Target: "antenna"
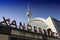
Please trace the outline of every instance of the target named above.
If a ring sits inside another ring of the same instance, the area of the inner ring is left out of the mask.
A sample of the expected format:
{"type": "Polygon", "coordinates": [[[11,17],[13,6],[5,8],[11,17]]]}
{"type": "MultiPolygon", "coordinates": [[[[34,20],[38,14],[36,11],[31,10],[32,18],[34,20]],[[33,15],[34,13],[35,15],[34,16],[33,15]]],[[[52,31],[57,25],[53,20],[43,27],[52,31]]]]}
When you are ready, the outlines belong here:
{"type": "Polygon", "coordinates": [[[28,10],[30,10],[29,6],[29,2],[28,5],[28,10]]]}

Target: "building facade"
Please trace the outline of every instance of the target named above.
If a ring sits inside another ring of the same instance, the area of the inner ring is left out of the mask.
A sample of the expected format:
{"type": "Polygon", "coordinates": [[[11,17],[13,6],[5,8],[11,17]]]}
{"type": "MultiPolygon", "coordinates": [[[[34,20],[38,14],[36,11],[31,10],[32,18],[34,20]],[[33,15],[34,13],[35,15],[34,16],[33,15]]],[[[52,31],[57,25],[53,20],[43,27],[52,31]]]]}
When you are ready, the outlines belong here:
{"type": "Polygon", "coordinates": [[[31,31],[18,28],[8,26],[4,25],[0,25],[0,40],[60,40],[60,38],[56,37],[58,36],[52,36],[48,35],[44,32],[45,33],[41,32],[43,33],[38,33],[34,31],[34,32],[31,31]]]}
{"type": "Polygon", "coordinates": [[[27,14],[28,20],[28,21],[27,25],[23,24],[20,22],[18,27],[15,20],[14,19],[11,23],[10,20],[11,19],[5,19],[5,17],[3,17],[3,21],[0,22],[0,40],[60,40],[60,35],[59,37],[60,33],[60,30],[59,32],[60,28],[60,21],[56,20],[55,18],[49,17],[46,19],[42,18],[38,18],[30,19],[31,14],[30,13],[29,4],[28,6],[28,10],[26,16],[27,14]]]}
{"type": "MultiPolygon", "coordinates": [[[[45,23],[44,19],[41,18],[39,19],[39,18],[35,18],[35,19],[29,21],[27,25],[21,23],[20,21],[19,26],[17,26],[16,21],[14,20],[12,22],[10,22],[10,19],[5,19],[5,17],[3,17],[3,21],[0,22],[0,40],[60,40],[59,33],[54,32],[51,28],[49,28],[49,26],[46,24],[47,23],[47,20],[46,23],[45,23]],[[18,27],[20,27],[18,28],[18,27]]],[[[54,22],[58,20],[56,20],[54,19],[55,21],[54,22]]],[[[51,24],[51,27],[52,27],[52,24],[51,24]]],[[[50,20],[49,18],[47,19],[48,20],[48,19],[50,20]]],[[[49,22],[51,23],[50,21],[48,21],[49,22]]],[[[58,21],[59,22],[59,21],[58,21]]],[[[50,24],[49,24],[50,25],[50,24]]],[[[59,26],[58,27],[59,27],[59,26]]],[[[59,31],[58,31],[59,32],[59,31]]]]}
{"type": "Polygon", "coordinates": [[[60,30],[59,32],[60,28],[60,21],[59,21],[56,19],[52,17],[48,17],[47,19],[41,18],[34,18],[29,21],[31,22],[28,22],[29,25],[36,26],[38,27],[46,30],[50,28],[53,32],[58,33],[60,36],[60,30]]]}

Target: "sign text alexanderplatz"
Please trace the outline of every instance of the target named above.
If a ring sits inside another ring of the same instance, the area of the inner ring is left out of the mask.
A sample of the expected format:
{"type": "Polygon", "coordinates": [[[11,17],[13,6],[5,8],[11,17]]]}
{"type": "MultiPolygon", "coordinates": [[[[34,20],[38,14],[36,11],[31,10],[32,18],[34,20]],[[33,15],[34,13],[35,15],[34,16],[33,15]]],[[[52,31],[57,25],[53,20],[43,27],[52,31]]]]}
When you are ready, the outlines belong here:
{"type": "MultiPolygon", "coordinates": [[[[38,31],[37,28],[38,27],[34,26],[33,29],[35,33],[47,34],[51,36],[55,35],[54,34],[54,32],[52,32],[50,28],[46,30],[43,29],[43,32],[41,28],[38,28],[38,31]]],[[[15,26],[16,29],[17,27],[17,25],[15,20],[14,19],[11,23],[10,20],[11,19],[5,19],[5,17],[3,17],[3,21],[0,22],[0,25],[4,25],[11,26],[15,26]]],[[[32,31],[32,26],[28,24],[27,25],[26,27],[24,23],[23,25],[20,21],[18,28],[19,27],[20,30],[22,27],[22,30],[25,30],[25,26],[27,29],[27,31],[32,31]]],[[[57,33],[56,32],[56,34],[57,34],[57,33]]]]}

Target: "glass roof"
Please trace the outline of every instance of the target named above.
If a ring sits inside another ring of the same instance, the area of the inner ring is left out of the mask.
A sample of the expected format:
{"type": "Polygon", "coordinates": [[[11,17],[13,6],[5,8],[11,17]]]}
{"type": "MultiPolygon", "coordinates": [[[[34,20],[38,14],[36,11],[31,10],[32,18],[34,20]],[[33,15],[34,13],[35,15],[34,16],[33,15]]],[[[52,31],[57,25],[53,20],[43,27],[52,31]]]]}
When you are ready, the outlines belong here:
{"type": "Polygon", "coordinates": [[[32,20],[28,23],[32,26],[35,26],[43,29],[47,29],[48,27],[45,22],[44,22],[40,20],[32,20]]]}

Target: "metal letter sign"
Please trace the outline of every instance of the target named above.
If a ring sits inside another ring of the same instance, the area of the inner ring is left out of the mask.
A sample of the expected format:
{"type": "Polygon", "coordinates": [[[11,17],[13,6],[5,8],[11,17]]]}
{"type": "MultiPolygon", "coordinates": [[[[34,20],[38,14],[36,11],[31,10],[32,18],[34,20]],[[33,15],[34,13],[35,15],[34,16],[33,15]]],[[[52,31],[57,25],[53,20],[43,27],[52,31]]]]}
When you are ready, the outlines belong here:
{"type": "MultiPolygon", "coordinates": [[[[41,28],[38,28],[35,26],[34,26],[32,30],[32,26],[28,24],[27,25],[27,30],[30,31],[34,30],[35,34],[36,33],[40,32],[39,33],[43,34],[44,32],[45,35],[49,34],[47,35],[54,36],[54,32],[51,31],[51,29],[47,29],[47,32],[44,28],[43,31],[44,31],[43,33],[41,28]],[[37,32],[37,28],[38,30],[37,32]]],[[[2,25],[13,26],[11,25],[15,26],[16,29],[17,27],[17,25],[15,20],[14,19],[11,23],[9,17],[7,20],[4,16],[3,18],[3,21],[0,22],[0,25],[2,25]]],[[[25,27],[25,22],[23,25],[20,21],[19,25],[19,29],[21,29],[25,30],[26,26],[25,27]]]]}

